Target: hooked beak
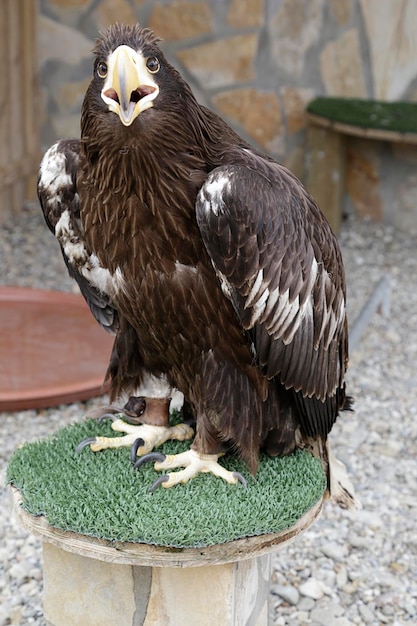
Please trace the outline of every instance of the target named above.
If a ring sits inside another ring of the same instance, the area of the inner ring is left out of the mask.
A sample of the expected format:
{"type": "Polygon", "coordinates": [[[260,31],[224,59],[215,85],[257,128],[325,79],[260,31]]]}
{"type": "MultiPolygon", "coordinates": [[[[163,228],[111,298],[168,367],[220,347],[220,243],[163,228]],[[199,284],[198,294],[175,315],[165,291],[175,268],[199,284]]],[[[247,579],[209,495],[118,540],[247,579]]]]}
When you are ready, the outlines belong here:
{"type": "Polygon", "coordinates": [[[130,126],[140,113],[153,106],[153,101],[159,93],[159,88],[152,78],[146,67],[145,59],[141,53],[125,45],[121,45],[108,57],[108,73],[100,96],[108,106],[109,110],[115,112],[125,126],[130,126]]]}

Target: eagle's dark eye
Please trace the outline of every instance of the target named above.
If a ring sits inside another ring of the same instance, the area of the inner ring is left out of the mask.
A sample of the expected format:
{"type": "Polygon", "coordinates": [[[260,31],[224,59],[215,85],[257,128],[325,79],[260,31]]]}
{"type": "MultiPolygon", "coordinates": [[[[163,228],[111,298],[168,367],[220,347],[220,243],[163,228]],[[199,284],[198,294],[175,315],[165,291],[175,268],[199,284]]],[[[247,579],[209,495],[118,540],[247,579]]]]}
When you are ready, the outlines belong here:
{"type": "Polygon", "coordinates": [[[99,62],[97,66],[97,73],[100,78],[106,78],[108,69],[107,66],[108,65],[104,62],[99,62]]]}
{"type": "Polygon", "coordinates": [[[151,57],[147,59],[146,64],[146,65],[148,69],[151,73],[156,73],[160,70],[160,65],[159,60],[155,57],[151,57]]]}

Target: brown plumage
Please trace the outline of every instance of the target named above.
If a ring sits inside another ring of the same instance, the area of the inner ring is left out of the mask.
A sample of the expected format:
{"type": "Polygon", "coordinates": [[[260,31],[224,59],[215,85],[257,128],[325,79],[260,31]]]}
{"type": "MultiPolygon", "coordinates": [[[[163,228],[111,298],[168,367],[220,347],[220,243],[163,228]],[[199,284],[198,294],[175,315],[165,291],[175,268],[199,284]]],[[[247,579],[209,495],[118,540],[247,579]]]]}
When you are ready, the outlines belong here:
{"type": "MultiPolygon", "coordinates": [[[[255,473],[261,448],[273,454],[288,454],[298,445],[318,446],[324,456],[327,436],[340,411],[349,407],[344,380],[348,357],[344,270],[337,241],[320,210],[298,180],[289,171],[245,142],[217,115],[197,103],[189,87],[163,55],[153,34],[147,29],[115,25],[95,43],[94,75],[83,102],[78,166],[73,178],[84,251],[78,273],[89,275],[84,265],[92,262],[106,273],[101,285],[97,279],[93,290],[106,295],[122,329],[117,338],[123,359],[113,362],[113,396],[131,387],[125,355],[133,354],[135,384],[144,371],[167,379],[170,385],[181,390],[192,406],[198,424],[193,448],[203,454],[213,454],[233,448],[255,473]],[[129,82],[130,71],[134,72],[136,83],[129,82]]],[[[51,191],[41,167],[40,194],[43,207],[54,207],[51,191]]],[[[73,268],[76,255],[68,243],[65,255],[73,268]]]]}

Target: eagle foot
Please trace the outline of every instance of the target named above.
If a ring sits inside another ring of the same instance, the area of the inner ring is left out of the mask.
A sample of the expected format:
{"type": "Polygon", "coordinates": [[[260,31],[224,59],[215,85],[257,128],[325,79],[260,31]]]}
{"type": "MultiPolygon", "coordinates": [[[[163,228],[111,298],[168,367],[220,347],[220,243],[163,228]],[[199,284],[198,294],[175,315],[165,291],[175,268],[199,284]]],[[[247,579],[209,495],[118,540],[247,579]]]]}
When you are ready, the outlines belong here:
{"type": "Polygon", "coordinates": [[[150,452],[153,448],[161,445],[169,439],[182,441],[192,438],[194,434],[193,429],[188,425],[181,423],[171,427],[158,426],[147,424],[135,425],[127,423],[121,419],[117,419],[111,423],[111,427],[114,431],[126,433],[123,437],[89,437],[80,442],[75,450],[79,452],[85,447],[89,445],[91,450],[94,452],[109,448],[131,447],[131,457],[134,450],[135,456],[141,456],[150,452]]]}
{"type": "Polygon", "coordinates": [[[145,456],[140,459],[135,463],[134,468],[137,469],[147,462],[156,461],[154,468],[156,471],[173,469],[181,467],[186,468],[178,472],[165,474],[157,479],[150,489],[153,492],[160,484],[165,488],[169,488],[180,483],[185,483],[200,473],[211,473],[221,478],[230,484],[235,484],[240,481],[246,489],[247,482],[243,475],[239,472],[232,472],[226,469],[218,463],[218,459],[223,454],[201,454],[191,449],[187,451],[176,455],[164,455],[157,453],[152,453],[145,456]]]}

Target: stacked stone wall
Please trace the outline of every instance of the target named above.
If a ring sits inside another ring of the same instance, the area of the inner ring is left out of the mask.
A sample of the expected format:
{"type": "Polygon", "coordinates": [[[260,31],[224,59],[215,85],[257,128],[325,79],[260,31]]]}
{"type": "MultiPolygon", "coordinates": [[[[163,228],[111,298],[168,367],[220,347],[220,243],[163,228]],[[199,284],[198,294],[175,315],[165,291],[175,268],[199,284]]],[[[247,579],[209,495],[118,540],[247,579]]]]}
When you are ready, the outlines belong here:
{"type": "MultiPolygon", "coordinates": [[[[306,135],[305,106],[316,95],[331,95],[392,100],[417,100],[417,2],[410,0],[395,2],[391,0],[40,0],[39,33],[40,46],[39,57],[42,104],[42,141],[44,149],[59,137],[78,136],[81,103],[91,75],[91,51],[96,34],[115,21],[129,23],[139,22],[151,28],[163,39],[162,46],[166,55],[191,85],[199,100],[222,115],[240,134],[290,168],[302,179],[304,174],[306,135]]],[[[417,150],[377,142],[351,139],[347,161],[345,209],[387,220],[406,228],[417,225],[417,150]]]]}

